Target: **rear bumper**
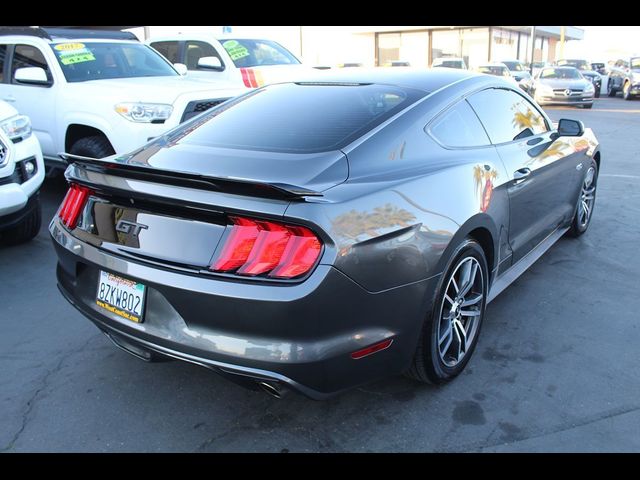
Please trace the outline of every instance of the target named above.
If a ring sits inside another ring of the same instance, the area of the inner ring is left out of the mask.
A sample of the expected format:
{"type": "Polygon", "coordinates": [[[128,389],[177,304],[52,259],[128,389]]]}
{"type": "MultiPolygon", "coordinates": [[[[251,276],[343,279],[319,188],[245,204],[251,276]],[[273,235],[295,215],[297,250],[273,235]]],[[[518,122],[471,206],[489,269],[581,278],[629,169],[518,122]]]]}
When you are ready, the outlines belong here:
{"type": "Polygon", "coordinates": [[[76,239],[54,219],[49,227],[59,259],[57,271],[58,285],[65,298],[122,347],[134,354],[137,349],[204,366],[224,375],[253,382],[264,380],[277,382],[314,399],[321,399],[347,389],[390,375],[401,373],[411,362],[425,314],[431,307],[431,299],[437,277],[374,294],[369,292],[330,265],[320,265],[303,283],[283,286],[210,278],[172,271],[117,256],[76,239]],[[145,321],[138,325],[99,308],[95,302],[98,275],[101,269],[144,283],[147,287],[145,321]],[[350,353],[391,337],[394,343],[387,349],[357,360],[351,358],[350,353]]]}

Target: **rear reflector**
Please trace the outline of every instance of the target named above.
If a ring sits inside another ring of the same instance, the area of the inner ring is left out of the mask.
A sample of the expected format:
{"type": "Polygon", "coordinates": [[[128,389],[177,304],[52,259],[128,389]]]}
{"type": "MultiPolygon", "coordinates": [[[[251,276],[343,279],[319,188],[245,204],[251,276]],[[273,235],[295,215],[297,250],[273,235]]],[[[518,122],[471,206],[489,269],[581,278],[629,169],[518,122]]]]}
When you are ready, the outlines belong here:
{"type": "Polygon", "coordinates": [[[85,204],[88,197],[92,192],[90,189],[72,183],[60,207],[58,215],[64,225],[71,229],[75,228],[80,214],[85,204]]]}
{"type": "Polygon", "coordinates": [[[272,221],[256,220],[240,217],[230,217],[233,225],[219,255],[210,268],[217,272],[227,272],[245,276],[254,276],[268,273],[268,277],[275,278],[287,279],[300,276],[306,273],[313,267],[321,252],[322,244],[316,235],[306,227],[286,225],[272,221]]]}
{"type": "Polygon", "coordinates": [[[355,359],[359,359],[374,353],[387,349],[392,343],[394,339],[388,339],[381,342],[375,344],[366,348],[359,350],[355,352],[351,353],[351,358],[355,359]]]}
{"type": "Polygon", "coordinates": [[[242,76],[243,82],[246,87],[252,88],[256,88],[261,87],[264,83],[261,72],[255,70],[251,68],[241,68],[240,71],[242,76]]]}

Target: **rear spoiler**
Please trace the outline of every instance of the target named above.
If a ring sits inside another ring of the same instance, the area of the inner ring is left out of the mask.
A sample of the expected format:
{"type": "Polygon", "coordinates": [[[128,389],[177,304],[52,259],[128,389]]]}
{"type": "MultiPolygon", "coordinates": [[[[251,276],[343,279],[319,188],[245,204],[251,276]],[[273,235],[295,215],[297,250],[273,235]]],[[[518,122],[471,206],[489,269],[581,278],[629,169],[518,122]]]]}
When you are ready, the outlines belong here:
{"type": "Polygon", "coordinates": [[[295,200],[302,200],[306,197],[324,195],[320,192],[289,184],[274,182],[260,182],[255,180],[223,177],[216,177],[185,172],[161,170],[152,167],[116,162],[105,159],[98,159],[66,153],[59,153],[59,156],[69,164],[76,164],[88,170],[111,175],[165,184],[212,191],[217,191],[257,196],[295,200]]]}

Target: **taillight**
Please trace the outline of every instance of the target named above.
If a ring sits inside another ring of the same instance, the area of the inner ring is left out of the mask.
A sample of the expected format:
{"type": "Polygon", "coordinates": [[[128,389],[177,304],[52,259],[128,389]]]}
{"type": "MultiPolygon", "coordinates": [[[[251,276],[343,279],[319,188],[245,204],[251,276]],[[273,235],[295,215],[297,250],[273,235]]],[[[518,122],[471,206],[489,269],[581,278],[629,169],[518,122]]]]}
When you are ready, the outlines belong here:
{"type": "Polygon", "coordinates": [[[71,229],[75,228],[77,221],[89,195],[92,193],[91,190],[85,187],[74,184],[72,184],[69,189],[60,207],[58,215],[64,225],[71,229]]]}
{"type": "Polygon", "coordinates": [[[314,265],[321,252],[322,244],[316,235],[306,227],[298,226],[292,226],[269,221],[257,220],[234,216],[229,218],[233,222],[230,233],[220,252],[210,269],[217,272],[232,272],[238,275],[251,276],[266,274],[272,278],[288,279],[301,276],[309,271],[314,265]]]}
{"type": "Polygon", "coordinates": [[[257,88],[263,85],[264,83],[261,73],[251,68],[241,68],[240,71],[242,76],[243,82],[246,87],[253,88],[257,88]]]}

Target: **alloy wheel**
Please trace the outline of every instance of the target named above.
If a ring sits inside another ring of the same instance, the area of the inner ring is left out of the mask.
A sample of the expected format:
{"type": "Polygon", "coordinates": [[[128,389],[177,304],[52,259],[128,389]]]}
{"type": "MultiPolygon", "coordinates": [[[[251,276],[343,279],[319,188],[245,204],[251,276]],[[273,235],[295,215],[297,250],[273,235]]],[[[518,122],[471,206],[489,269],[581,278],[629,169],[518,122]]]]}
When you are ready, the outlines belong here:
{"type": "Polygon", "coordinates": [[[485,283],[482,269],[477,259],[468,255],[460,260],[450,276],[447,285],[440,309],[439,322],[437,333],[437,347],[441,361],[448,367],[454,367],[460,363],[472,346],[478,331],[481,319],[483,301],[485,294],[485,283]]]}
{"type": "Polygon", "coordinates": [[[589,222],[595,201],[596,186],[595,177],[595,169],[592,165],[586,173],[581,190],[581,198],[579,208],[578,220],[580,227],[584,229],[589,222]]]}

